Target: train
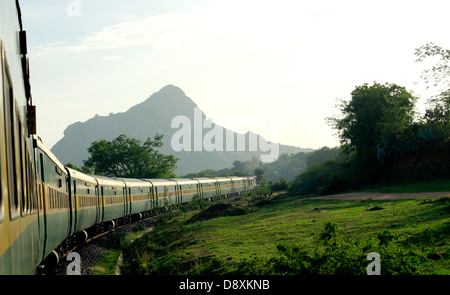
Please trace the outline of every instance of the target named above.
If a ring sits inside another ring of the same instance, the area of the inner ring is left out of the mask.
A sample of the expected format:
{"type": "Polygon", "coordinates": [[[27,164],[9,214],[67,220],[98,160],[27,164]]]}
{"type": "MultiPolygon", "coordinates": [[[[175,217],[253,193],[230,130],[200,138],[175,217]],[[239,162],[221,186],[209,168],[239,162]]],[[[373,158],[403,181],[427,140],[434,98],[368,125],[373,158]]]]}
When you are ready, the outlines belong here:
{"type": "Polygon", "coordinates": [[[19,0],[1,0],[0,5],[0,69],[1,73],[0,90],[0,182],[0,275],[31,275],[45,273],[49,267],[56,265],[65,252],[95,235],[128,223],[147,218],[155,214],[156,209],[190,202],[196,197],[207,199],[240,194],[255,189],[256,177],[177,178],[169,179],[137,179],[115,178],[86,174],[68,167],[61,163],[36,133],[36,109],[32,99],[26,33],[23,29],[19,0]]]}

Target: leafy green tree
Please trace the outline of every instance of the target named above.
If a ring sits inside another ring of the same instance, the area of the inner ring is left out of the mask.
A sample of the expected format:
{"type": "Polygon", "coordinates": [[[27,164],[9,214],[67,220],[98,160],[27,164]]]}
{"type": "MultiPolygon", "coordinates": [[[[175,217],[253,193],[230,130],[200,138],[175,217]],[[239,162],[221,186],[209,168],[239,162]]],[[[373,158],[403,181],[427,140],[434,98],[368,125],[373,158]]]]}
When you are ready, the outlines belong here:
{"type": "Polygon", "coordinates": [[[338,147],[332,148],[327,147],[323,147],[320,149],[310,153],[307,159],[306,164],[308,167],[315,165],[320,164],[333,159],[338,155],[340,151],[338,147]]]}
{"type": "Polygon", "coordinates": [[[254,171],[254,175],[256,176],[256,181],[258,185],[264,186],[266,180],[264,176],[264,170],[260,168],[256,168],[254,171]]]}
{"type": "Polygon", "coordinates": [[[285,153],[280,155],[277,160],[271,163],[264,163],[261,167],[264,171],[264,176],[267,180],[272,181],[277,181],[284,177],[288,181],[292,181],[295,177],[297,175],[303,171],[306,167],[306,160],[309,154],[309,153],[300,152],[296,154],[289,154],[285,153]]]}
{"type": "Polygon", "coordinates": [[[129,138],[125,135],[121,135],[111,141],[102,140],[93,142],[88,149],[90,155],[88,160],[84,161],[85,166],[92,169],[95,174],[113,177],[140,178],[161,178],[176,177],[173,171],[176,167],[178,159],[171,155],[166,155],[162,154],[157,150],[163,146],[162,139],[164,135],[157,135],[153,139],[149,138],[143,143],[137,139],[129,138]]]}
{"type": "Polygon", "coordinates": [[[450,50],[443,48],[432,43],[428,43],[418,48],[417,47],[415,54],[417,58],[415,62],[423,62],[428,59],[433,58],[439,58],[435,65],[430,68],[423,71],[422,77],[430,89],[431,82],[437,90],[438,94],[428,100],[430,107],[426,109],[423,119],[424,123],[429,126],[433,126],[445,130],[450,130],[450,50]]]}
{"type": "Polygon", "coordinates": [[[396,137],[402,134],[414,120],[414,107],[417,99],[403,87],[393,84],[380,84],[375,82],[371,87],[367,83],[361,86],[357,86],[355,90],[351,93],[352,97],[350,101],[341,100],[339,107],[343,118],[328,118],[328,121],[338,132],[342,147],[348,153],[354,152],[361,163],[368,163],[376,160],[377,150],[377,144],[381,141],[383,137],[396,137]]]}

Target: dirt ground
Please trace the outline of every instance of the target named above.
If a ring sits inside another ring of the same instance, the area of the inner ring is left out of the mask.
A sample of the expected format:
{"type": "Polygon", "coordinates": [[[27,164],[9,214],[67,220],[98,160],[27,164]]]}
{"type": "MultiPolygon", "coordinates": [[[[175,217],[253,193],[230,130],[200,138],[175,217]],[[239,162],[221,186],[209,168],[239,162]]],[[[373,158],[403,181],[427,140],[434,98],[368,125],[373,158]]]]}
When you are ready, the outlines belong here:
{"type": "Polygon", "coordinates": [[[450,192],[434,192],[412,193],[384,193],[362,192],[356,192],[354,193],[348,193],[332,195],[309,198],[307,199],[314,199],[337,200],[363,200],[367,199],[378,200],[387,200],[406,199],[429,198],[435,198],[445,196],[450,196],[450,192]]]}

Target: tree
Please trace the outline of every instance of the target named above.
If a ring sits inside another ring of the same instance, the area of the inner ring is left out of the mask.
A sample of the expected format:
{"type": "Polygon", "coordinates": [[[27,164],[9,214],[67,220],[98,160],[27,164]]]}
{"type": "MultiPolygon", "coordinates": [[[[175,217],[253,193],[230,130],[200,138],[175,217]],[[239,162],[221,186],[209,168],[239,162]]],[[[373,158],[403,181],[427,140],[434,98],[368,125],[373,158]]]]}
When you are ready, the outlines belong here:
{"type": "Polygon", "coordinates": [[[111,141],[102,140],[93,142],[88,149],[90,155],[88,160],[84,161],[85,166],[92,169],[95,174],[113,177],[140,178],[167,178],[176,176],[173,171],[176,167],[176,163],[178,159],[171,155],[164,155],[156,150],[163,146],[162,140],[163,136],[157,134],[153,139],[149,138],[142,144],[140,140],[129,138],[125,135],[121,135],[111,141]]]}
{"type": "Polygon", "coordinates": [[[335,147],[336,148],[330,148],[325,146],[320,149],[310,153],[308,156],[306,163],[307,166],[310,167],[314,165],[320,164],[333,159],[338,155],[340,151],[339,148],[335,147]]]}
{"type": "Polygon", "coordinates": [[[417,58],[415,62],[423,62],[430,58],[439,58],[438,62],[430,69],[424,70],[422,77],[426,84],[433,83],[433,87],[437,87],[438,94],[428,100],[430,107],[426,109],[423,119],[424,123],[429,126],[433,126],[443,130],[448,130],[450,126],[450,50],[445,49],[432,43],[428,43],[418,48],[417,47],[415,54],[417,58]]]}
{"type": "Polygon", "coordinates": [[[264,170],[260,168],[256,168],[254,171],[254,175],[256,176],[256,183],[259,185],[263,186],[265,184],[266,180],[264,176],[264,170]]]}
{"type": "Polygon", "coordinates": [[[354,152],[362,164],[376,160],[377,150],[377,144],[387,137],[398,137],[403,133],[414,120],[414,106],[417,99],[403,87],[393,84],[380,84],[375,82],[371,87],[367,84],[357,87],[351,94],[352,97],[350,101],[341,100],[341,104],[338,106],[343,117],[341,118],[327,118],[330,125],[337,129],[343,149],[349,154],[354,152]]]}

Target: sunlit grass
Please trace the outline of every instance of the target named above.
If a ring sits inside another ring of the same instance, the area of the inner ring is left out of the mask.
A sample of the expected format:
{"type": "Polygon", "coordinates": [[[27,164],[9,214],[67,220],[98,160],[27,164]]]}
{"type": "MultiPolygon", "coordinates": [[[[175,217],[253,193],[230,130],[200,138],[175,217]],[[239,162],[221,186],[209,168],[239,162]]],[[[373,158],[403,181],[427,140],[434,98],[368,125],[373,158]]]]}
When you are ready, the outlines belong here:
{"type": "Polygon", "coordinates": [[[328,221],[338,225],[343,236],[351,240],[368,241],[378,236],[384,230],[395,236],[399,244],[406,249],[414,248],[426,257],[435,254],[443,257],[417,266],[417,274],[450,274],[449,258],[450,248],[450,204],[446,198],[442,201],[419,199],[414,200],[374,201],[370,200],[360,201],[306,200],[294,197],[285,197],[276,200],[245,215],[235,216],[225,216],[192,223],[187,222],[197,211],[180,214],[170,222],[156,227],[155,231],[145,235],[133,245],[143,260],[133,267],[141,273],[191,274],[206,273],[228,274],[236,272],[239,264],[246,259],[254,258],[263,260],[278,256],[277,245],[290,245],[312,252],[319,242],[319,235],[328,221]]]}

